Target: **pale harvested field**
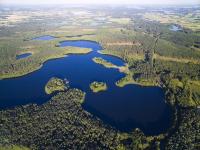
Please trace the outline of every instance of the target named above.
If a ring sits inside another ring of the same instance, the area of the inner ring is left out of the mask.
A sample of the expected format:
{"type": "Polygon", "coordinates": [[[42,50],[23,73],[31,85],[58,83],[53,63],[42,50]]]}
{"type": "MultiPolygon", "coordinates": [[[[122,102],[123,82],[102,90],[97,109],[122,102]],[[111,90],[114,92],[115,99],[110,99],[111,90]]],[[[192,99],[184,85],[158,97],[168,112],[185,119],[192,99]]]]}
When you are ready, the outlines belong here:
{"type": "Polygon", "coordinates": [[[200,64],[200,60],[193,59],[179,58],[171,57],[161,56],[157,54],[154,54],[154,58],[157,59],[167,61],[177,62],[182,63],[187,63],[200,64]]]}
{"type": "Polygon", "coordinates": [[[141,44],[142,43],[136,42],[111,42],[113,43],[109,42],[111,43],[105,43],[109,46],[140,46],[141,44]]]}

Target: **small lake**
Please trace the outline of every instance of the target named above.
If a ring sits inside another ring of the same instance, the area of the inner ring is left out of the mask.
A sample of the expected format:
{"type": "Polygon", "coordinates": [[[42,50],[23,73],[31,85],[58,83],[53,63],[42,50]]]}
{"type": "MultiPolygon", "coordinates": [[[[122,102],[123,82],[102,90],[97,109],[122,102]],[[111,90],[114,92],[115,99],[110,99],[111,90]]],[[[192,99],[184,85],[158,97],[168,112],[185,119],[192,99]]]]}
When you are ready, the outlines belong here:
{"type": "Polygon", "coordinates": [[[55,37],[47,35],[43,36],[42,36],[31,39],[33,40],[51,40],[55,39],[55,37]]]}
{"type": "Polygon", "coordinates": [[[165,103],[163,90],[158,87],[144,87],[136,85],[128,85],[123,88],[120,88],[115,85],[116,81],[125,76],[116,69],[109,69],[97,64],[92,61],[92,57],[101,57],[117,65],[124,65],[124,62],[119,58],[101,54],[97,52],[103,48],[96,42],[80,40],[82,41],[65,41],[60,43],[60,47],[73,46],[86,48],[90,48],[93,50],[91,53],[83,55],[70,55],[66,57],[52,60],[46,62],[41,69],[27,75],[21,77],[2,80],[0,80],[0,88],[1,92],[0,97],[1,102],[0,107],[2,109],[30,103],[34,103],[41,104],[49,100],[52,96],[46,95],[44,89],[45,85],[51,77],[67,78],[70,82],[70,86],[74,88],[78,88],[86,92],[86,98],[82,108],[98,117],[106,123],[122,131],[130,132],[135,128],[140,128],[145,134],[152,135],[158,134],[166,131],[171,125],[172,111],[170,106],[165,103]],[[94,93],[89,89],[89,84],[94,81],[101,81],[106,82],[108,89],[106,92],[94,93]]]}
{"type": "Polygon", "coordinates": [[[169,29],[172,31],[178,32],[176,31],[182,31],[183,30],[180,26],[176,25],[171,25],[169,29]]]}
{"type": "Polygon", "coordinates": [[[32,53],[26,53],[22,54],[16,55],[16,59],[18,60],[21,59],[26,58],[32,55],[32,53]]]}

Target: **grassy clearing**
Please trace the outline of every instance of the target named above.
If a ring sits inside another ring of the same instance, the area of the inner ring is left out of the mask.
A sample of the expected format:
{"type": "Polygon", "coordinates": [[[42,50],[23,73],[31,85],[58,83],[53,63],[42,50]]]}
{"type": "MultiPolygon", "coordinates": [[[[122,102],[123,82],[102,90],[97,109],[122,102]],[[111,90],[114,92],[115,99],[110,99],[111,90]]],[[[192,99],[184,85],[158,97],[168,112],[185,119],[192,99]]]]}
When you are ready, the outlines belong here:
{"type": "Polygon", "coordinates": [[[132,74],[126,74],[126,76],[117,81],[116,80],[116,84],[115,82],[116,86],[121,87],[123,87],[129,84],[135,84],[135,82],[132,76],[132,74]]]}
{"type": "MultiPolygon", "coordinates": [[[[185,90],[186,91],[187,91],[189,99],[189,102],[188,100],[187,98],[187,103],[190,102],[190,105],[193,106],[199,106],[200,104],[200,81],[189,80],[186,84],[184,88],[185,90]]],[[[184,99],[183,100],[184,102],[184,99]]]]}
{"type": "Polygon", "coordinates": [[[181,80],[177,79],[171,79],[169,83],[168,88],[172,90],[174,94],[177,98],[177,103],[178,101],[179,105],[186,107],[187,106],[199,106],[200,104],[200,81],[198,80],[191,80],[185,79],[181,80]]]}
{"type": "Polygon", "coordinates": [[[133,77],[133,73],[129,73],[127,74],[126,75],[126,76],[117,81],[116,82],[115,84],[119,87],[123,87],[130,84],[134,84],[142,86],[158,86],[160,85],[153,80],[150,79],[146,80],[148,79],[143,79],[141,78],[137,80],[134,80],[133,77]]]}
{"type": "Polygon", "coordinates": [[[22,146],[14,145],[10,145],[8,146],[0,146],[0,150],[31,150],[29,148],[22,146]]]}
{"type": "Polygon", "coordinates": [[[183,84],[180,80],[176,79],[171,79],[169,85],[171,87],[174,89],[177,88],[183,88],[184,85],[183,84]]]}

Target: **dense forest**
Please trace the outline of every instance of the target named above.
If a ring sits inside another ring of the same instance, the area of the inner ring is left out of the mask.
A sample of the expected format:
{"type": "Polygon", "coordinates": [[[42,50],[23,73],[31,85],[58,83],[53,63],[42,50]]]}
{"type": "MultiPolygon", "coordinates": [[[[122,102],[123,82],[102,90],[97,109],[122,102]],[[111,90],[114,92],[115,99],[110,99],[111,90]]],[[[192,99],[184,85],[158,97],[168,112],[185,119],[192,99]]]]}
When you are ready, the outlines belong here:
{"type": "Polygon", "coordinates": [[[176,131],[175,132],[168,140],[166,144],[166,149],[199,149],[200,147],[199,143],[200,141],[199,132],[200,134],[200,118],[199,114],[200,114],[199,110],[191,109],[185,109],[181,108],[179,113],[181,115],[178,122],[178,126],[176,131]]]}
{"type": "Polygon", "coordinates": [[[33,104],[17,107],[15,109],[7,111],[0,111],[0,126],[1,124],[0,132],[0,136],[2,148],[9,144],[21,146],[22,145],[29,148],[34,149],[119,149],[123,147],[127,147],[140,149],[149,147],[152,140],[152,138],[147,138],[140,130],[136,130],[131,134],[123,134],[116,130],[105,124],[97,118],[83,110],[81,106],[82,99],[84,99],[84,94],[82,91],[75,89],[70,89],[66,92],[59,93],[50,100],[50,101],[43,105],[39,106],[33,104]]]}

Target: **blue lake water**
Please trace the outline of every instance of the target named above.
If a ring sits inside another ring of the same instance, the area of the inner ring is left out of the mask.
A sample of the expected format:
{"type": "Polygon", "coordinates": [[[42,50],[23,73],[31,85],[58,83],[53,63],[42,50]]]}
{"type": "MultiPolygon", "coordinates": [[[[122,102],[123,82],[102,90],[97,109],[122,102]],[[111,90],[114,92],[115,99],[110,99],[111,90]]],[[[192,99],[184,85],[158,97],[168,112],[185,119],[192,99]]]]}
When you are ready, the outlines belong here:
{"type": "Polygon", "coordinates": [[[172,110],[164,101],[164,94],[161,88],[157,87],[144,87],[136,85],[128,85],[123,88],[120,88],[115,85],[116,81],[125,75],[116,69],[109,69],[97,64],[92,61],[92,57],[101,57],[117,65],[122,65],[125,63],[119,58],[101,54],[96,51],[103,49],[98,43],[90,41],[65,41],[60,43],[60,47],[71,46],[90,48],[93,50],[91,53],[83,55],[70,55],[66,57],[48,61],[44,64],[42,68],[37,71],[21,77],[2,80],[0,80],[0,87],[1,91],[0,98],[0,108],[3,109],[29,103],[34,103],[41,104],[49,100],[52,96],[46,95],[44,89],[45,85],[51,77],[67,78],[70,82],[70,86],[74,88],[78,88],[86,92],[86,98],[82,108],[98,117],[106,123],[120,130],[129,132],[135,128],[140,128],[145,134],[154,135],[164,132],[171,126],[172,110]],[[94,81],[101,81],[106,82],[108,89],[106,92],[94,93],[89,89],[89,84],[94,81]]]}
{"type": "Polygon", "coordinates": [[[182,28],[179,26],[175,25],[171,25],[169,29],[172,31],[176,31],[174,32],[178,31],[182,31],[182,28]]]}
{"type": "Polygon", "coordinates": [[[33,40],[53,40],[55,37],[47,35],[43,36],[41,36],[39,37],[33,38],[33,40]]]}
{"type": "Polygon", "coordinates": [[[32,55],[31,53],[23,53],[25,54],[16,55],[16,59],[18,60],[21,59],[26,58],[32,55]]]}

